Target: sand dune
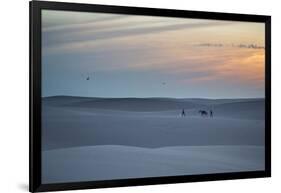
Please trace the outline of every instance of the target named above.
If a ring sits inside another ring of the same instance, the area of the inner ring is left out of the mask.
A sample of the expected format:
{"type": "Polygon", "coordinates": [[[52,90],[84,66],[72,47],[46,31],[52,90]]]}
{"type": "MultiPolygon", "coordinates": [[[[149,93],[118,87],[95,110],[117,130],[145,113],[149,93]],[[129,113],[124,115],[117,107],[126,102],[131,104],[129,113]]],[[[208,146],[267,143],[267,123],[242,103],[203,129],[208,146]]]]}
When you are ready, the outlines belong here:
{"type": "Polygon", "coordinates": [[[260,146],[195,146],[169,147],[153,149],[135,147],[106,145],[104,146],[91,146],[71,148],[52,150],[43,152],[43,159],[42,166],[44,171],[42,177],[43,183],[66,182],[78,181],[99,180],[137,178],[147,177],[180,175],[201,174],[214,173],[264,170],[264,148],[260,146]]]}
{"type": "Polygon", "coordinates": [[[137,111],[144,112],[157,111],[161,111],[177,109],[186,108],[186,109],[203,107],[205,105],[197,104],[192,102],[179,100],[175,100],[167,98],[98,98],[68,97],[49,97],[43,100],[46,100],[48,104],[52,104],[54,106],[60,106],[71,107],[84,108],[107,109],[125,111],[137,111]],[[66,100],[62,99],[66,98],[66,100]]]}
{"type": "Polygon", "coordinates": [[[43,182],[49,183],[56,182],[62,182],[130,178],[211,173],[264,170],[264,99],[183,99],[161,98],[126,98],[116,99],[57,96],[43,98],[42,113],[42,144],[43,182]],[[208,111],[212,108],[215,117],[201,117],[197,112],[201,109],[208,111]],[[181,109],[185,108],[187,117],[180,117],[181,109]]]}
{"type": "Polygon", "coordinates": [[[220,118],[212,118],[190,117],[182,118],[178,115],[171,115],[166,112],[162,114],[158,113],[121,113],[114,111],[98,111],[84,112],[73,110],[61,110],[54,108],[49,108],[44,110],[46,119],[43,122],[43,149],[50,149],[76,146],[93,145],[114,144],[131,146],[148,147],[176,146],[181,145],[263,145],[264,141],[264,121],[254,120],[244,120],[220,118]]]}
{"type": "MultiPolygon", "coordinates": [[[[221,106],[231,104],[237,104],[232,106],[241,108],[241,104],[240,106],[239,103],[246,105],[248,103],[253,106],[259,107],[259,103],[264,103],[264,99],[185,99],[163,98],[109,98],[87,97],[58,96],[48,97],[43,98],[43,104],[50,106],[58,106],[71,107],[84,108],[107,109],[125,111],[137,111],[144,112],[159,111],[163,111],[183,109],[198,109],[203,108],[209,109],[216,106],[221,106]]],[[[252,109],[245,106],[246,110],[252,109]]]]}
{"type": "MultiPolygon", "coordinates": [[[[152,111],[148,112],[138,111],[121,111],[115,106],[117,100],[111,103],[112,109],[100,109],[100,108],[76,106],[82,102],[80,98],[69,98],[63,101],[63,106],[59,100],[53,100],[51,105],[47,104],[43,104],[43,149],[49,149],[90,145],[100,145],[109,144],[133,146],[146,147],[157,147],[187,145],[264,145],[264,120],[252,120],[261,111],[255,112],[257,108],[254,108],[250,118],[238,119],[242,114],[243,109],[245,109],[244,113],[249,113],[250,110],[244,107],[250,102],[229,103],[222,105],[218,105],[218,111],[214,110],[215,116],[213,119],[200,117],[197,112],[197,109],[187,109],[187,117],[184,118],[180,117],[181,109],[176,109],[165,111],[152,111]],[[223,110],[226,114],[224,117],[223,110]]],[[[87,98],[83,98],[83,105],[86,100],[92,104],[95,104],[92,99],[87,98]]],[[[250,103],[257,105],[260,103],[255,101],[250,103]]],[[[148,99],[153,101],[158,99],[148,99]]],[[[99,101],[102,99],[94,99],[99,101]]],[[[167,99],[164,100],[167,104],[167,99]]],[[[131,104],[130,108],[134,107],[131,104]]]]}
{"type": "Polygon", "coordinates": [[[253,119],[264,120],[265,114],[265,104],[264,100],[260,100],[258,101],[247,101],[235,102],[223,104],[215,105],[213,109],[217,116],[227,116],[235,118],[249,119],[253,119]]]}

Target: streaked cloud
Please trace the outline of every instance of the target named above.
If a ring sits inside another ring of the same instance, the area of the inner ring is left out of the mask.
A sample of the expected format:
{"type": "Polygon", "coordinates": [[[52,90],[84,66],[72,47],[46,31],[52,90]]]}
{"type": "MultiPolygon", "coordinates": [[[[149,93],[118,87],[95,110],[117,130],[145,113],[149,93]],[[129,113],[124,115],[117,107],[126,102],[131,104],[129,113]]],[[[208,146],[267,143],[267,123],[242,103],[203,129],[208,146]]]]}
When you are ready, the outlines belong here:
{"type": "Polygon", "coordinates": [[[134,38],[137,36],[143,36],[151,34],[164,33],[167,31],[192,30],[199,28],[206,28],[214,26],[229,25],[233,25],[234,23],[218,21],[199,20],[177,19],[165,19],[158,17],[151,19],[151,17],[143,16],[117,16],[118,19],[108,21],[108,17],[99,20],[99,22],[93,22],[79,23],[57,26],[43,28],[43,44],[48,48],[46,52],[47,54],[49,50],[54,49],[55,51],[51,53],[60,52],[66,51],[65,50],[69,52],[71,48],[75,51],[80,48],[84,46],[88,48],[95,44],[99,42],[105,43],[109,41],[113,41],[116,39],[129,38],[128,37],[134,38]]]}

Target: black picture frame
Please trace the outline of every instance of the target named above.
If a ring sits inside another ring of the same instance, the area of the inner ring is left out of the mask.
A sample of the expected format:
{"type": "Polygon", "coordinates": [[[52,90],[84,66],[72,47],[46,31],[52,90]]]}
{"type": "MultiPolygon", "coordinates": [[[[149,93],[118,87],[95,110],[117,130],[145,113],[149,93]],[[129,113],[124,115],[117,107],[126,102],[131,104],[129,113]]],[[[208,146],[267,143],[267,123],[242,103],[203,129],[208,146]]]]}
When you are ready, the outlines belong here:
{"type": "Polygon", "coordinates": [[[263,15],[252,15],[244,14],[222,13],[194,11],[163,9],[135,7],[115,6],[86,4],[38,1],[31,1],[30,4],[30,117],[30,163],[29,192],[35,192],[69,190],[81,189],[100,188],[116,187],[159,184],[206,181],[250,178],[271,177],[271,17],[263,15]],[[144,178],[117,180],[95,181],[69,183],[41,184],[41,9],[56,10],[64,10],[86,12],[119,13],[134,15],[140,15],[187,18],[194,18],[209,19],[237,21],[260,22],[265,23],[265,171],[259,171],[245,172],[223,173],[195,175],[144,178]]]}

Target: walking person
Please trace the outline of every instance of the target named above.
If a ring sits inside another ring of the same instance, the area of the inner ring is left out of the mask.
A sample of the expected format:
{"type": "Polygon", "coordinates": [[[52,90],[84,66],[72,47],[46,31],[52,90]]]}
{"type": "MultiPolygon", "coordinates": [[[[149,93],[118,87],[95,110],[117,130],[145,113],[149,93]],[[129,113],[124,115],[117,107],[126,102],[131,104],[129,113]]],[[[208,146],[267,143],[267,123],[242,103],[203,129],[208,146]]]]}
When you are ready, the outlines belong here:
{"type": "Polygon", "coordinates": [[[213,112],[214,111],[210,110],[210,117],[213,118],[213,112]]]}
{"type": "Polygon", "coordinates": [[[185,110],[183,108],[181,115],[183,118],[186,114],[185,113],[185,110]]]}

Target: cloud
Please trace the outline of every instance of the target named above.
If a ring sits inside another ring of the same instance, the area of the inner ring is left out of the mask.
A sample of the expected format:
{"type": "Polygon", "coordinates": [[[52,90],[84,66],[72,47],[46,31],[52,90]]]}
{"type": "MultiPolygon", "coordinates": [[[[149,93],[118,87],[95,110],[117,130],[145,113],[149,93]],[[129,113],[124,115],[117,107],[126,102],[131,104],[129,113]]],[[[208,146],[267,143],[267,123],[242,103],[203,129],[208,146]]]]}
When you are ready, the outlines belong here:
{"type": "Polygon", "coordinates": [[[45,32],[57,32],[65,30],[77,30],[93,28],[93,26],[98,24],[101,23],[109,21],[121,20],[127,17],[128,16],[122,15],[115,15],[117,16],[100,17],[93,19],[92,19],[88,21],[83,21],[81,24],[80,22],[78,23],[62,24],[64,23],[58,24],[59,23],[55,24],[49,23],[47,22],[43,23],[42,31],[45,32]]]}
{"type": "Polygon", "coordinates": [[[265,47],[263,46],[258,45],[253,43],[251,44],[241,44],[243,43],[237,44],[231,44],[215,43],[202,43],[198,44],[195,44],[195,46],[208,47],[232,47],[241,48],[256,49],[265,49],[265,47]]]}
{"type": "MultiPolygon", "coordinates": [[[[64,49],[68,51],[72,48],[76,51],[75,48],[81,49],[84,46],[88,48],[91,44],[95,44],[101,41],[112,41],[112,40],[139,36],[143,36],[175,31],[188,30],[195,30],[199,28],[207,28],[217,26],[233,25],[237,22],[231,22],[211,20],[187,19],[173,18],[142,16],[115,15],[109,14],[110,16],[105,17],[105,16],[96,18],[94,21],[88,18],[84,21],[76,21],[72,23],[66,22],[68,24],[62,24],[60,25],[56,24],[43,28],[42,43],[43,47],[47,47],[46,52],[54,48],[55,52],[50,52],[52,53],[65,51],[64,49]]],[[[47,18],[43,16],[43,22],[48,23],[47,18]]],[[[63,16],[70,19],[71,13],[69,17],[63,16]]]]}

